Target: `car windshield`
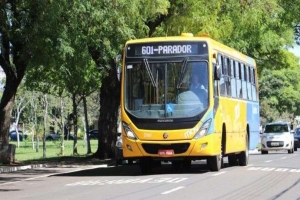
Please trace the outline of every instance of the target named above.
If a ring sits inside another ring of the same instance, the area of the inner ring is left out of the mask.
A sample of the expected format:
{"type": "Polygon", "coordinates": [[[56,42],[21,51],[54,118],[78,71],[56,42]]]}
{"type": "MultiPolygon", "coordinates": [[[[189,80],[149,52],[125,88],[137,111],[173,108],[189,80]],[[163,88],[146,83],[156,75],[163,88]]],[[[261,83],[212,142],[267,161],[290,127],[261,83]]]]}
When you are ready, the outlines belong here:
{"type": "Polygon", "coordinates": [[[277,133],[288,132],[288,126],[284,124],[276,124],[272,125],[267,125],[265,128],[265,133],[277,133]]]}
{"type": "Polygon", "coordinates": [[[297,135],[300,135],[300,128],[297,128],[295,131],[296,136],[297,135]]]}

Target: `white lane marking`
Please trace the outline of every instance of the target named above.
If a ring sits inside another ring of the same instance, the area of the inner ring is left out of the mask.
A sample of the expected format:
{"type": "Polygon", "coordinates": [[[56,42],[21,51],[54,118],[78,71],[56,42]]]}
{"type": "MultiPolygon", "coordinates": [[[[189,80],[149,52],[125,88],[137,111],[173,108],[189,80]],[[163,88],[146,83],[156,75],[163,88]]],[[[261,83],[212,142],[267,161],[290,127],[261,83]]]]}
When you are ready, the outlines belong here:
{"type": "Polygon", "coordinates": [[[212,175],[212,176],[216,176],[226,173],[226,171],[222,172],[220,172],[212,175]]]}
{"type": "Polygon", "coordinates": [[[300,172],[300,170],[298,169],[291,169],[290,172],[300,172]]]}
{"type": "Polygon", "coordinates": [[[244,167],[250,167],[254,165],[252,164],[248,165],[244,167]]]}
{"type": "Polygon", "coordinates": [[[251,167],[246,170],[261,171],[269,171],[284,172],[293,172],[300,173],[300,169],[296,169],[282,168],[276,168],[260,167],[251,167]]]}
{"type": "Polygon", "coordinates": [[[269,163],[267,162],[272,162],[274,160],[266,160],[268,161],[264,161],[266,162],[269,163]]]}
{"type": "Polygon", "coordinates": [[[160,178],[155,178],[137,179],[127,179],[109,180],[101,180],[85,181],[81,181],[67,184],[64,186],[77,186],[96,185],[103,185],[122,184],[133,184],[148,183],[152,184],[159,183],[164,183],[175,184],[183,181],[189,179],[187,178],[167,178],[164,177],[160,178]]]}
{"type": "Polygon", "coordinates": [[[279,168],[274,171],[282,172],[285,172],[289,170],[290,169],[284,168],[279,168]]]}
{"type": "MultiPolygon", "coordinates": [[[[13,181],[4,183],[0,183],[0,185],[7,185],[15,183],[19,183],[25,181],[37,179],[42,178],[49,177],[54,175],[61,174],[71,173],[83,170],[98,168],[99,168],[99,166],[93,166],[94,167],[84,168],[80,168],[78,169],[65,172],[55,173],[43,175],[35,177],[24,179],[17,181],[13,181]]],[[[101,167],[103,166],[100,166],[100,168],[101,167]]]]}
{"type": "Polygon", "coordinates": [[[165,194],[169,194],[170,193],[181,189],[185,187],[184,186],[180,186],[180,187],[175,188],[171,190],[163,192],[164,193],[160,193],[164,195],[165,194]]]}
{"type": "Polygon", "coordinates": [[[282,159],[286,159],[288,157],[281,157],[283,158],[279,158],[282,159]]]}

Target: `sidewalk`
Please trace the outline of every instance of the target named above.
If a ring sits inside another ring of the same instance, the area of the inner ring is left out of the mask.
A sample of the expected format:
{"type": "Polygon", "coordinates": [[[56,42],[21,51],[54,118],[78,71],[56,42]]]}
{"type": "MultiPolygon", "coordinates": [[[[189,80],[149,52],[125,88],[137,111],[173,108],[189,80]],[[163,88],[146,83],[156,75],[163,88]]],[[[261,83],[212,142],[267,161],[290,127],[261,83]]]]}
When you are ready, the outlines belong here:
{"type": "Polygon", "coordinates": [[[115,161],[111,159],[107,159],[105,160],[100,160],[96,162],[71,162],[73,163],[67,162],[59,162],[55,163],[51,162],[52,163],[34,164],[21,164],[21,163],[9,165],[5,165],[1,166],[0,164],[0,174],[3,173],[9,173],[23,170],[41,168],[58,168],[56,167],[65,168],[77,168],[81,167],[85,168],[94,166],[101,167],[107,167],[113,165],[114,165],[115,161]]]}

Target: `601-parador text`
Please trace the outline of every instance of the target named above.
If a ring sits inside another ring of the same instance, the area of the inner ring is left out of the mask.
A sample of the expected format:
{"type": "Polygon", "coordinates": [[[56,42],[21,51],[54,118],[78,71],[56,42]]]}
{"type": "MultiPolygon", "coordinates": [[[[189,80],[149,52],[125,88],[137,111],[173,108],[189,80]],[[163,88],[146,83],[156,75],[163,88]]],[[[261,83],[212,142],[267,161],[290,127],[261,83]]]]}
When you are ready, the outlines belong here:
{"type": "Polygon", "coordinates": [[[189,54],[196,53],[197,49],[191,45],[159,45],[157,46],[143,46],[141,47],[142,53],[142,55],[152,55],[177,54],[189,54]]]}

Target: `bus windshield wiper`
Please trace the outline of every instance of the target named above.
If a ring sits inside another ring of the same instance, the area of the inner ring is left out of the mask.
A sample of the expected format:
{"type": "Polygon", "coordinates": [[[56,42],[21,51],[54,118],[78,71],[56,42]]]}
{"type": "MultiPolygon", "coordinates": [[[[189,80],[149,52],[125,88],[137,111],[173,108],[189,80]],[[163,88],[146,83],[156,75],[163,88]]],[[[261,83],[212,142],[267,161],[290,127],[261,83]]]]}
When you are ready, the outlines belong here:
{"type": "Polygon", "coordinates": [[[152,85],[156,88],[158,87],[155,80],[154,79],[152,72],[151,72],[149,64],[147,59],[143,59],[143,62],[145,66],[151,81],[152,85]]]}
{"type": "Polygon", "coordinates": [[[180,74],[177,86],[177,89],[179,89],[181,84],[182,84],[182,83],[184,76],[187,66],[188,57],[187,59],[186,57],[183,61],[183,64],[182,65],[180,74]]]}

